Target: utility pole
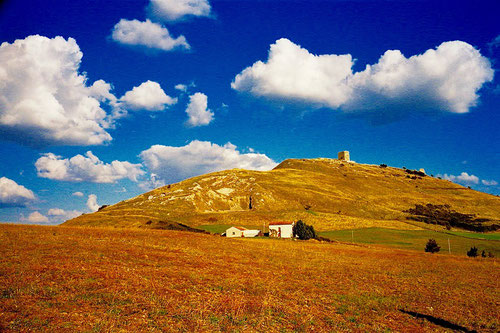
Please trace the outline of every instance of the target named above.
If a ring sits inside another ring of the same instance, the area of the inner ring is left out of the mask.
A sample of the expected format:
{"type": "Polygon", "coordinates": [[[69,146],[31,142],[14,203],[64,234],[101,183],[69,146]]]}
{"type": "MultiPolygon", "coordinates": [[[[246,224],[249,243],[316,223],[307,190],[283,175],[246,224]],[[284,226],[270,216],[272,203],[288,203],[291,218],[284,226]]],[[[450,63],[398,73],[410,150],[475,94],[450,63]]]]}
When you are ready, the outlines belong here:
{"type": "Polygon", "coordinates": [[[451,254],[451,248],[450,244],[450,240],[448,237],[448,242],[449,254],[451,254]]]}
{"type": "Polygon", "coordinates": [[[354,231],[352,230],[351,229],[352,233],[352,243],[354,243],[354,231]]]}

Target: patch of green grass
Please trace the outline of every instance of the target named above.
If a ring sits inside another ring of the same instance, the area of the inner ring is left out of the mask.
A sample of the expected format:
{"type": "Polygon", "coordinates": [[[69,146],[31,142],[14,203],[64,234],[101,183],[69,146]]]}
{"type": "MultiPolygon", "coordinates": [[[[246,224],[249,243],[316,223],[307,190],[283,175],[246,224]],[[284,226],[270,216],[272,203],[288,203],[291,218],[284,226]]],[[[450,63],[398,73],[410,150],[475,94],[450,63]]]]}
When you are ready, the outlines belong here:
{"type": "Polygon", "coordinates": [[[500,244],[495,236],[499,234],[480,234],[460,232],[452,232],[455,234],[450,234],[428,230],[401,230],[381,228],[363,228],[365,229],[342,230],[323,232],[319,232],[320,236],[326,237],[338,241],[382,245],[396,248],[420,251],[424,251],[426,242],[431,238],[436,240],[441,249],[440,254],[448,254],[448,239],[449,239],[452,254],[465,256],[467,251],[474,245],[479,249],[479,253],[484,250],[487,252],[492,252],[496,257],[500,256],[500,244]],[[476,239],[462,237],[466,235],[470,237],[474,235],[481,236],[490,236],[490,239],[476,239]]]}
{"type": "Polygon", "coordinates": [[[231,227],[231,225],[227,225],[221,224],[219,225],[201,225],[196,227],[199,228],[199,229],[207,231],[211,233],[215,233],[220,234],[224,232],[229,228],[231,227]]]}
{"type": "Polygon", "coordinates": [[[471,238],[481,239],[492,240],[500,241],[500,233],[497,232],[493,233],[481,233],[462,231],[447,231],[447,233],[450,233],[455,235],[460,236],[471,238]]]}

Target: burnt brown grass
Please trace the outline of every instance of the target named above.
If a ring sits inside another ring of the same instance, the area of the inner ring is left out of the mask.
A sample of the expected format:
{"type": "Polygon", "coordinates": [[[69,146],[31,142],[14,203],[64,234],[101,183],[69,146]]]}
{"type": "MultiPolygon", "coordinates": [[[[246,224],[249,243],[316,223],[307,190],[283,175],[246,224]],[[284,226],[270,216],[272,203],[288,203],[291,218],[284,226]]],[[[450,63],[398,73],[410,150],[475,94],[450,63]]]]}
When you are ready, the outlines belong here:
{"type": "Polygon", "coordinates": [[[496,332],[499,328],[500,275],[497,259],[479,259],[337,243],[259,239],[230,239],[209,235],[177,231],[0,225],[0,331],[83,331],[87,332],[112,331],[364,331],[444,331],[443,322],[469,330],[496,332]]]}

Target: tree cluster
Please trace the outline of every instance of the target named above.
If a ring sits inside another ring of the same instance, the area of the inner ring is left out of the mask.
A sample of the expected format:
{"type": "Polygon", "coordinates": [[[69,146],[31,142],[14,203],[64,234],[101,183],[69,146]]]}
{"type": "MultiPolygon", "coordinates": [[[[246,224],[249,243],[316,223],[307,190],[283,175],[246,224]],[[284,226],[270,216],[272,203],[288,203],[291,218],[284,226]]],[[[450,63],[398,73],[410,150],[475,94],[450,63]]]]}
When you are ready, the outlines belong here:
{"type": "Polygon", "coordinates": [[[301,240],[307,240],[312,238],[316,238],[316,233],[313,226],[305,224],[301,219],[294,224],[292,231],[293,231],[293,236],[298,238],[301,240]]]}

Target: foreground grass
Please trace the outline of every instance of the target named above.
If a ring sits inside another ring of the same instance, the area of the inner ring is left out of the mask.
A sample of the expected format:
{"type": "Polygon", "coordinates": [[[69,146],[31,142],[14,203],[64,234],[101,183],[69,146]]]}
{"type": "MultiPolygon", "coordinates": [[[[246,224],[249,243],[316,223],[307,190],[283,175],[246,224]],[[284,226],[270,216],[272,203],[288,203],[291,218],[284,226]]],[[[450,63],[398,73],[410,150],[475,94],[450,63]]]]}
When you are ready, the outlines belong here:
{"type": "Polygon", "coordinates": [[[473,246],[478,247],[480,256],[481,251],[492,252],[496,257],[500,257],[500,241],[497,240],[498,234],[485,234],[466,232],[455,232],[451,233],[438,232],[430,230],[400,230],[380,228],[365,228],[367,229],[340,230],[325,232],[321,232],[320,235],[337,241],[350,242],[366,244],[378,244],[401,249],[405,249],[419,251],[423,251],[429,238],[435,239],[441,247],[441,253],[445,254],[449,254],[448,241],[450,241],[450,246],[452,254],[465,256],[467,251],[473,246]],[[487,239],[488,235],[491,238],[487,239]]]}
{"type": "Polygon", "coordinates": [[[121,230],[91,228],[0,225],[0,331],[81,331],[90,332],[107,331],[311,331],[443,331],[443,327],[433,323],[433,319],[441,319],[440,325],[493,332],[499,329],[500,274],[496,259],[472,259],[454,256],[433,255],[416,252],[331,243],[251,239],[233,239],[175,231],[121,230]],[[428,319],[416,318],[414,313],[426,315],[428,319]]]}

